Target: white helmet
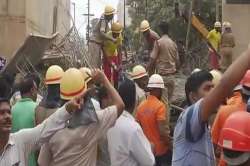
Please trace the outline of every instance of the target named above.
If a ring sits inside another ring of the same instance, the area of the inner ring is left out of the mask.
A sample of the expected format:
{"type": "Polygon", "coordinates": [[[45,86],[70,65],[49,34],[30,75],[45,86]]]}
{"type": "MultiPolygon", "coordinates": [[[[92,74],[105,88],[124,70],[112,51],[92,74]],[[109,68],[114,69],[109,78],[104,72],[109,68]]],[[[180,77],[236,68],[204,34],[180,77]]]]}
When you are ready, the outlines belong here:
{"type": "Polygon", "coordinates": [[[214,27],[216,28],[220,28],[221,27],[221,23],[218,21],[214,23],[214,27]]]}
{"type": "Polygon", "coordinates": [[[151,88],[157,88],[164,89],[164,81],[162,77],[158,74],[153,74],[149,79],[148,86],[146,87],[151,88]]]}
{"type": "Polygon", "coordinates": [[[218,70],[214,69],[215,70],[211,70],[210,73],[213,77],[213,80],[212,81],[214,85],[218,85],[219,84],[222,77],[222,73],[218,70]]]}
{"type": "Polygon", "coordinates": [[[195,68],[191,73],[191,74],[196,73],[202,70],[198,68],[195,68]]]}
{"type": "Polygon", "coordinates": [[[226,21],[224,22],[223,23],[223,27],[226,28],[231,28],[231,23],[227,21],[226,21]]]}
{"type": "Polygon", "coordinates": [[[138,79],[143,77],[148,76],[148,73],[147,73],[145,68],[144,67],[140,65],[135,65],[137,66],[134,66],[132,70],[131,77],[133,80],[138,79]]]}

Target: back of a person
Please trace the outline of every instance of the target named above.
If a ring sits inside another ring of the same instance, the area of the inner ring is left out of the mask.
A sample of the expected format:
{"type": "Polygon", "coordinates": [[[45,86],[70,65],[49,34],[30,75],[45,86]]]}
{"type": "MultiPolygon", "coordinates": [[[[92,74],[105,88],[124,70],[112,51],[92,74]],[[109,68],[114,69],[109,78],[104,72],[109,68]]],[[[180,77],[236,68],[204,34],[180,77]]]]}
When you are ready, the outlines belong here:
{"type": "MultiPolygon", "coordinates": [[[[12,108],[12,132],[17,132],[22,129],[29,128],[33,128],[35,125],[35,109],[37,104],[31,99],[27,98],[22,98],[24,99],[20,99],[12,108]]],[[[37,164],[37,158],[35,155],[35,153],[31,153],[29,156],[29,162],[28,166],[36,166],[37,164]]]]}
{"type": "Polygon", "coordinates": [[[156,69],[157,71],[160,75],[164,75],[174,73],[176,72],[176,61],[178,58],[178,53],[176,44],[166,35],[164,35],[158,40],[159,46],[159,53],[157,61],[156,69]]]}
{"type": "Polygon", "coordinates": [[[153,51],[152,50],[154,46],[155,41],[159,39],[160,38],[158,34],[154,31],[150,29],[150,32],[148,36],[147,37],[146,39],[145,37],[146,46],[149,51],[153,51]]]}
{"type": "Polygon", "coordinates": [[[132,149],[129,147],[134,145],[130,145],[133,140],[132,135],[135,131],[135,130],[140,128],[139,124],[134,120],[132,120],[128,117],[126,116],[133,116],[131,115],[127,115],[130,113],[126,112],[117,119],[115,126],[110,129],[107,134],[109,143],[108,145],[110,150],[109,150],[111,161],[111,166],[128,166],[126,165],[133,166],[139,166],[139,165],[132,155],[132,153],[128,150],[132,149]],[[120,159],[118,161],[117,157],[118,158],[120,159]]]}
{"type": "Polygon", "coordinates": [[[211,44],[216,51],[218,50],[219,44],[221,39],[221,35],[220,32],[218,32],[214,29],[210,31],[208,35],[208,39],[211,44]]]}
{"type": "Polygon", "coordinates": [[[38,105],[35,109],[35,117],[36,125],[40,124],[41,123],[46,119],[58,109],[59,108],[45,108],[44,106],[40,105],[38,105]]]}
{"type": "Polygon", "coordinates": [[[172,166],[215,166],[214,153],[209,130],[206,125],[205,123],[201,130],[203,130],[202,134],[197,137],[196,140],[192,140],[193,138],[189,131],[187,130],[192,130],[191,126],[187,125],[189,123],[186,121],[190,121],[194,113],[195,112],[191,110],[196,110],[200,108],[196,108],[194,107],[199,107],[199,104],[198,104],[187,108],[180,116],[177,122],[174,133],[174,151],[173,155],[172,166]]]}
{"type": "Polygon", "coordinates": [[[167,150],[168,149],[161,139],[160,133],[157,120],[157,116],[161,113],[159,111],[161,107],[165,107],[165,105],[159,100],[156,97],[152,96],[148,96],[148,98],[139,105],[137,110],[136,117],[137,121],[138,121],[142,128],[144,133],[150,142],[154,144],[155,148],[155,153],[156,155],[160,155],[164,154],[167,150]]]}
{"type": "Polygon", "coordinates": [[[233,34],[231,32],[229,33],[230,32],[226,32],[222,34],[221,39],[221,47],[230,47],[230,48],[234,47],[235,43],[233,34]]]}
{"type": "Polygon", "coordinates": [[[20,130],[20,129],[29,128],[33,128],[35,123],[35,111],[36,103],[32,101],[33,100],[28,98],[24,98],[20,100],[13,106],[12,111],[12,132],[16,132],[20,130]]]}

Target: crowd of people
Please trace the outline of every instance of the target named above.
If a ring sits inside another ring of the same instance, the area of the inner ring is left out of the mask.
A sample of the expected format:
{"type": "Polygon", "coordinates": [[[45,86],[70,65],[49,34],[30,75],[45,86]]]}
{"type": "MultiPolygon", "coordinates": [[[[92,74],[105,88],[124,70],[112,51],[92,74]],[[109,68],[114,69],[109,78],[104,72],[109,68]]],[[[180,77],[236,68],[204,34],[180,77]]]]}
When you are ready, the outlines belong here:
{"type": "MultiPolygon", "coordinates": [[[[142,21],[140,27],[150,54],[148,66],[136,65],[118,82],[120,55],[120,48],[122,41],[122,26],[117,22],[112,23],[111,32],[107,30],[109,22],[113,19],[114,8],[107,6],[95,29],[94,38],[90,40],[94,54],[93,59],[97,56],[99,51],[103,52],[103,59],[97,57],[94,68],[99,68],[103,60],[103,71],[84,67],[78,69],[73,67],[65,70],[57,65],[53,65],[48,68],[43,80],[46,87],[46,95],[42,96],[39,92],[40,79],[36,73],[28,73],[12,86],[7,80],[1,78],[0,97],[0,166],[88,166],[215,166],[250,166],[250,130],[248,126],[250,119],[249,107],[250,87],[250,46],[231,65],[231,58],[225,54],[231,54],[231,50],[234,45],[231,32],[228,28],[230,23],[225,23],[225,33],[221,40],[222,64],[226,64],[225,68],[216,67],[211,71],[195,69],[187,79],[185,85],[186,105],[179,117],[172,135],[170,121],[170,111],[169,104],[175,90],[175,77],[179,64],[179,58],[176,44],[168,35],[168,24],[163,20],[159,25],[161,36],[152,30],[147,20],[142,21]],[[231,46],[226,44],[229,39],[231,46]]],[[[213,31],[209,33],[208,38],[217,39],[220,26],[217,22],[213,31]]],[[[212,47],[217,48],[210,51],[213,55],[220,45],[212,43],[212,47]]]]}

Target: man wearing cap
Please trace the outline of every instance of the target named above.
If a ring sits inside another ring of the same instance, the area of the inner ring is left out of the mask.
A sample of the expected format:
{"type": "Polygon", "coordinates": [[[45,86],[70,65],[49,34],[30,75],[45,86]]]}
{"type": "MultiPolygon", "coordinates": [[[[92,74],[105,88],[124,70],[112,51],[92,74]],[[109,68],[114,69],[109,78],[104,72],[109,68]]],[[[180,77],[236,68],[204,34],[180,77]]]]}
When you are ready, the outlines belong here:
{"type": "Polygon", "coordinates": [[[60,93],[60,81],[64,73],[63,69],[59,66],[57,65],[53,65],[49,67],[46,73],[45,79],[45,83],[47,86],[47,94],[39,104],[36,108],[35,111],[35,119],[36,125],[39,125],[41,123],[53,113],[61,106],[60,93]]]}
{"type": "Polygon", "coordinates": [[[103,14],[98,21],[98,22],[94,28],[93,33],[94,34],[90,37],[89,42],[90,56],[91,54],[90,62],[91,66],[95,68],[100,68],[101,64],[102,64],[101,61],[102,49],[101,49],[104,40],[109,40],[113,42],[116,42],[116,38],[115,40],[112,36],[110,36],[106,33],[109,32],[111,24],[112,21],[114,16],[115,10],[112,6],[108,5],[107,5],[104,10],[104,12],[103,14]]]}
{"type": "Polygon", "coordinates": [[[217,57],[217,55],[214,51],[218,52],[221,39],[221,23],[219,22],[215,22],[214,27],[215,28],[211,30],[208,34],[207,38],[213,48],[209,48],[209,52],[210,66],[213,69],[217,69],[221,68],[219,66],[219,57],[217,57]]]}
{"type": "Polygon", "coordinates": [[[221,37],[220,49],[221,61],[221,68],[223,72],[232,64],[233,53],[233,49],[235,46],[235,40],[232,31],[231,27],[231,23],[227,22],[225,22],[223,23],[224,31],[221,37]]]}
{"type": "MultiPolygon", "coordinates": [[[[44,145],[41,150],[38,161],[40,166],[70,166],[68,165],[75,166],[83,165],[86,166],[95,166],[97,158],[97,146],[98,140],[104,136],[109,128],[115,124],[117,118],[122,114],[124,107],[123,102],[119,95],[111,84],[108,80],[104,73],[98,70],[96,70],[91,72],[92,79],[97,83],[103,84],[107,91],[107,92],[111,99],[111,106],[98,111],[94,110],[83,110],[88,112],[93,115],[88,118],[82,117],[82,114],[78,116],[77,114],[73,115],[73,118],[69,120],[68,127],[60,131],[53,135],[48,144],[44,145]],[[77,117],[85,118],[86,121],[82,121],[77,117]],[[92,114],[93,113],[94,111],[95,115],[92,114]]],[[[79,70],[74,68],[69,68],[64,74],[61,80],[60,87],[61,98],[65,101],[69,100],[76,95],[83,93],[86,89],[86,85],[84,81],[83,74],[79,70]]],[[[85,103],[89,100],[89,95],[87,94],[85,98],[85,103]]]]}
{"type": "Polygon", "coordinates": [[[220,137],[219,142],[219,144],[223,150],[222,149],[223,159],[224,159],[227,166],[249,166],[250,164],[250,130],[249,125],[250,117],[250,113],[244,110],[242,111],[238,111],[230,115],[225,122],[222,128],[220,137]]]}
{"type": "Polygon", "coordinates": [[[121,52],[122,40],[123,40],[121,32],[122,32],[122,25],[118,22],[114,22],[116,23],[112,23],[111,27],[111,31],[108,32],[107,35],[115,39],[116,41],[114,42],[107,39],[104,40],[103,47],[103,66],[104,72],[107,77],[114,85],[116,88],[118,85],[118,80],[120,64],[120,58],[121,52]]]}
{"type": "Polygon", "coordinates": [[[161,29],[162,34],[161,38],[156,42],[155,42],[153,50],[150,56],[150,61],[147,67],[147,71],[151,74],[154,73],[154,68],[156,71],[156,73],[160,74],[163,78],[164,79],[165,87],[166,88],[163,93],[163,99],[165,103],[168,103],[171,99],[173,95],[175,84],[175,77],[174,75],[177,71],[177,69],[179,65],[179,57],[176,43],[168,36],[168,24],[166,21],[162,21],[159,25],[160,31],[161,29]]]}
{"type": "Polygon", "coordinates": [[[131,77],[135,82],[136,90],[136,97],[135,110],[134,115],[136,112],[137,108],[141,102],[145,100],[146,99],[146,95],[145,91],[148,81],[148,73],[147,73],[145,68],[144,67],[140,65],[135,65],[137,66],[134,66],[132,70],[131,77]]]}
{"type": "Polygon", "coordinates": [[[65,123],[71,118],[71,114],[75,111],[79,109],[83,103],[83,99],[84,95],[83,93],[82,96],[74,99],[68,102],[62,107],[60,108],[46,120],[41,124],[34,128],[26,129],[22,129],[15,133],[11,133],[12,121],[12,115],[10,104],[7,99],[0,98],[0,166],[28,166],[28,157],[30,153],[36,150],[43,144],[47,142],[55,132],[65,127],[65,123]]]}
{"type": "Polygon", "coordinates": [[[171,165],[172,154],[171,149],[171,145],[169,124],[167,123],[166,108],[164,104],[160,101],[164,87],[164,84],[163,79],[160,75],[156,74],[153,74],[149,79],[149,81],[147,87],[149,90],[150,95],[148,96],[146,100],[141,103],[138,107],[136,115],[136,118],[139,123],[142,127],[144,133],[154,148],[154,153],[156,162],[156,166],[169,165],[171,165]]]}
{"type": "MultiPolygon", "coordinates": [[[[220,108],[217,114],[213,125],[211,130],[212,140],[215,146],[215,148],[217,152],[217,156],[219,159],[221,149],[218,147],[219,141],[220,136],[222,128],[225,122],[229,116],[233,113],[237,111],[241,111],[246,110],[247,103],[249,98],[250,98],[250,70],[248,70],[242,80],[242,87],[241,94],[242,98],[241,102],[237,102],[233,104],[220,107],[220,108]]],[[[223,163],[222,157],[219,162],[219,166],[225,166],[223,163]]]]}
{"type": "Polygon", "coordinates": [[[148,21],[147,20],[143,20],[140,25],[140,31],[143,35],[144,39],[143,46],[143,50],[147,50],[150,56],[151,51],[152,52],[154,45],[155,41],[156,41],[161,38],[160,37],[157,33],[150,28],[150,25],[148,21]]]}

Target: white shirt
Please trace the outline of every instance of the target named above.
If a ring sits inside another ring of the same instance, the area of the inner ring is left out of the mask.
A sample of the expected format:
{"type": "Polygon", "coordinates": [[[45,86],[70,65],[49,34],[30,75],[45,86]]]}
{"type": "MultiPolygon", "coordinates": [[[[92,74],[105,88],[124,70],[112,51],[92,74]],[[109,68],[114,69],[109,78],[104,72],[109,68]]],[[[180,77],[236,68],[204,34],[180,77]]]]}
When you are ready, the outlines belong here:
{"type": "Polygon", "coordinates": [[[131,114],[126,111],[123,112],[123,113],[117,120],[114,127],[111,128],[108,132],[108,140],[109,152],[111,160],[111,166],[153,166],[155,162],[155,159],[151,149],[151,146],[145,135],[144,136],[143,131],[139,124],[137,123],[131,114]]]}
{"type": "Polygon", "coordinates": [[[33,151],[38,149],[40,145],[48,141],[54,133],[61,129],[65,128],[65,122],[71,117],[69,113],[66,111],[65,107],[62,107],[41,124],[34,128],[21,130],[18,132],[11,134],[10,135],[9,140],[2,154],[0,154],[0,166],[27,166],[28,164],[28,155],[33,151]]]}

